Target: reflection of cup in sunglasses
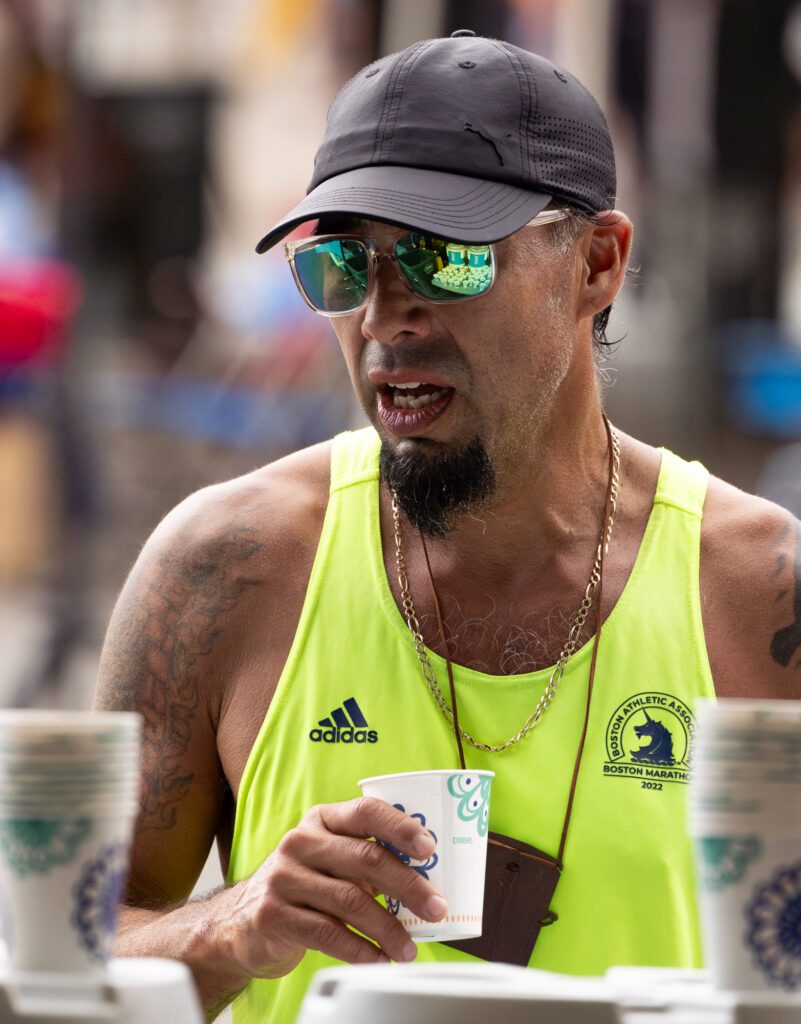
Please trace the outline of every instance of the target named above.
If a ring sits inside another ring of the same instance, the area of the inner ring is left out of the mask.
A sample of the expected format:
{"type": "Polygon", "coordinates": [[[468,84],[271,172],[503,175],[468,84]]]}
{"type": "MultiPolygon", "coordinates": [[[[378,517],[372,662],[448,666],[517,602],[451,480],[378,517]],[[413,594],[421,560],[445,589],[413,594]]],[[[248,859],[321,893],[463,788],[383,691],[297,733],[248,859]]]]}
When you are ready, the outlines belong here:
{"type": "Polygon", "coordinates": [[[446,250],[449,264],[452,266],[461,266],[465,265],[466,259],[467,247],[456,243],[449,243],[446,250]]]}
{"type": "Polygon", "coordinates": [[[486,266],[489,255],[489,246],[471,246],[466,249],[469,266],[472,268],[477,268],[486,266]]]}
{"type": "Polygon", "coordinates": [[[492,280],[491,249],[490,245],[474,245],[468,246],[457,243],[448,243],[447,250],[448,264],[437,270],[432,279],[433,284],[452,294],[470,297],[481,294],[488,288],[492,280]]]}

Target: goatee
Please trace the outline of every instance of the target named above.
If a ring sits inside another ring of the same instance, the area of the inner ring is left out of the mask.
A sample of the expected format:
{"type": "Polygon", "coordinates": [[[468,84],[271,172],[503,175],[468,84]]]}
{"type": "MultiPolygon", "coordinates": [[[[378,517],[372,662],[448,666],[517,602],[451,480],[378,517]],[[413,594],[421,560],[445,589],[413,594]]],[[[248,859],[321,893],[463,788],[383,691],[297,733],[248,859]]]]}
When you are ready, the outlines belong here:
{"type": "Polygon", "coordinates": [[[408,453],[400,454],[392,450],[386,441],[382,439],[380,462],[381,473],[390,491],[394,493],[401,509],[411,524],[429,537],[445,537],[453,529],[453,520],[468,512],[478,510],[494,494],[496,483],[493,465],[481,439],[476,437],[459,450],[429,456],[415,444],[408,453]]]}

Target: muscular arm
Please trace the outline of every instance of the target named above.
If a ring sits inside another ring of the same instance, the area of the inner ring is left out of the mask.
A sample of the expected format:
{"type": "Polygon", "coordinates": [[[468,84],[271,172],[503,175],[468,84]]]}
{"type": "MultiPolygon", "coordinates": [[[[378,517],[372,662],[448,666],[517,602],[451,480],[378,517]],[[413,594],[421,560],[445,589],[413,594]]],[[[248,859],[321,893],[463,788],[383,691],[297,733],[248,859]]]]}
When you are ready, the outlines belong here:
{"type": "MultiPolygon", "coordinates": [[[[230,537],[211,543],[196,540],[191,525],[177,530],[168,547],[161,537],[152,539],[130,575],[112,617],[101,661],[96,698],[98,708],[139,711],[143,716],[143,733],[141,806],[138,833],[153,833],[151,841],[159,842],[158,833],[186,826],[187,821],[201,817],[207,829],[216,819],[226,789],[216,752],[215,729],[219,714],[219,659],[215,659],[226,620],[245,599],[248,590],[259,585],[255,565],[264,548],[246,527],[234,528],[230,537]],[[180,810],[188,802],[189,810],[180,810]]],[[[192,867],[182,858],[173,867],[175,874],[171,889],[191,884],[192,867]]]]}
{"type": "MultiPolygon", "coordinates": [[[[140,810],[135,829],[127,903],[121,914],[118,952],[123,955],[162,955],[184,960],[194,967],[207,959],[210,921],[221,911],[222,893],[206,904],[184,904],[199,875],[220,825],[228,790],[216,746],[224,664],[230,663],[226,628],[231,629],[251,591],[259,587],[263,546],[250,527],[234,524],[224,533],[214,526],[220,502],[213,490],[181,506],[162,524],[145,547],[120,596],[110,624],[101,661],[95,703],[98,708],[139,711],[143,717],[143,735],[140,810]]],[[[223,971],[218,978],[207,966],[195,972],[208,1007],[222,1006],[231,992],[248,980],[240,973],[223,971]]]]}
{"type": "MultiPolygon", "coordinates": [[[[200,492],[169,515],[148,541],[121,594],[106,637],[95,703],[100,708],[139,711],[145,718],[140,812],[135,826],[129,889],[122,914],[117,954],[160,956],[182,960],[192,969],[204,1008],[211,1020],[253,977],[274,978],[290,972],[311,948],[352,963],[413,959],[416,950],[400,924],[373,897],[380,891],[395,897],[429,920],[439,920],[448,910],[429,882],[372,839],[378,837],[416,859],[428,855],[434,844],[417,821],[379,801],[365,799],[311,808],[249,878],[202,899],[187,902],[214,839],[231,824],[225,818],[254,733],[246,733],[264,713],[268,694],[253,694],[254,680],[265,673],[276,675],[287,649],[300,609],[289,597],[292,579],[305,592],[304,550],[310,567],[320,522],[308,529],[308,509],[319,502],[309,495],[310,462],[322,456],[299,454],[289,466],[200,492]],[[254,645],[262,655],[253,673],[254,645]],[[242,680],[238,694],[231,694],[236,679],[242,680]]],[[[328,468],[326,451],[323,490],[327,494],[328,468]]]]}
{"type": "Polygon", "coordinates": [[[702,538],[701,584],[704,626],[716,690],[719,696],[801,699],[801,523],[783,509],[716,480],[711,483],[705,510],[702,538]]]}

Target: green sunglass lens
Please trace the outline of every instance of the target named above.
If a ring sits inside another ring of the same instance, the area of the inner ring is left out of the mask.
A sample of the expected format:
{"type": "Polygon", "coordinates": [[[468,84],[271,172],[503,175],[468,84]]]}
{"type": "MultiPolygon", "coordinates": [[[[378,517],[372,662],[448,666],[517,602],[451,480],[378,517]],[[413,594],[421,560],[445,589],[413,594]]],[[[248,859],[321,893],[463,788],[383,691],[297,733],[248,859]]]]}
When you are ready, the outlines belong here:
{"type": "Polygon", "coordinates": [[[445,241],[429,235],[415,232],[404,236],[396,242],[395,251],[397,260],[415,292],[424,298],[441,301],[480,295],[490,287],[493,274],[493,255],[490,245],[469,245],[445,241]]]}
{"type": "Polygon", "coordinates": [[[315,308],[328,313],[341,313],[357,309],[365,299],[369,267],[367,251],[361,243],[353,240],[334,240],[319,243],[296,251],[294,258],[295,271],[305,294],[315,308]]]}

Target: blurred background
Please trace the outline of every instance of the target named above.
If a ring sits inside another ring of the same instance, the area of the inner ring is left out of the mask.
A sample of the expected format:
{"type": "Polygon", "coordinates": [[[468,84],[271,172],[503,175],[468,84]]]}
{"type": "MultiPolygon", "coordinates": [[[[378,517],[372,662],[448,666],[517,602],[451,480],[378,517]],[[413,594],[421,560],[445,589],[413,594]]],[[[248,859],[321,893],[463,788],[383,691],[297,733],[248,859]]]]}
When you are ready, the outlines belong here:
{"type": "Polygon", "coordinates": [[[258,258],[252,249],[263,231],[304,193],[328,104],[338,87],[363,64],[415,41],[466,27],[537,51],[578,73],[607,111],[618,153],[621,206],[637,225],[633,275],[616,306],[608,336],[620,343],[602,367],[610,416],[623,430],[705,462],[713,472],[801,513],[801,2],[795,0],[225,0],[0,0],[0,704],[87,706],[104,631],[117,592],[141,545],[163,514],[189,492],[361,423],[329,326],[302,305],[279,250],[258,258]]]}
{"type": "Polygon", "coordinates": [[[84,706],[91,692],[102,638],[116,594],[143,541],[165,512],[189,492],[361,423],[329,326],[302,305],[279,250],[256,257],[255,241],[305,190],[328,105],[337,88],[364,63],[420,39],[468,28],[536,50],[576,72],[607,110],[618,154],[621,205],[637,225],[633,275],[616,305],[608,337],[620,342],[601,368],[610,415],[627,432],[705,461],[713,472],[801,513],[801,2],[795,0],[295,0],[0,0],[0,704],[84,706]]]}

